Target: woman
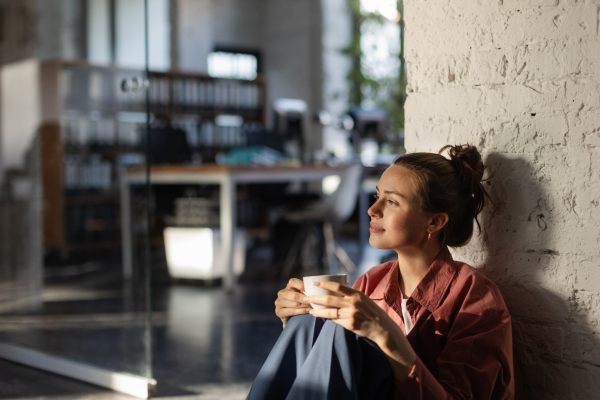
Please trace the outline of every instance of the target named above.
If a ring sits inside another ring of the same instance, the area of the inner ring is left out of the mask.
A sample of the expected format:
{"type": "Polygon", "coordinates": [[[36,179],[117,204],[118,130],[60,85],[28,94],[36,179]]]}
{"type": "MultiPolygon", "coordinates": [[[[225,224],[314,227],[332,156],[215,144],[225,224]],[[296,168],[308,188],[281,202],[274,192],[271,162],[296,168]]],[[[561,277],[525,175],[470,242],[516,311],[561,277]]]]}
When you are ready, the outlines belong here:
{"type": "Polygon", "coordinates": [[[439,153],[414,153],[399,157],[383,174],[378,184],[376,201],[370,209],[370,245],[380,249],[394,249],[399,258],[375,267],[359,278],[351,289],[332,282],[320,282],[320,286],[341,296],[305,296],[302,281],[293,278],[279,294],[275,303],[277,316],[282,320],[285,329],[255,382],[249,398],[323,398],[332,398],[341,390],[356,398],[390,398],[405,399],[511,399],[516,396],[512,352],[511,319],[501,295],[494,283],[466,264],[453,261],[447,247],[464,246],[472,236],[475,222],[479,228],[478,216],[489,197],[483,185],[484,166],[477,148],[469,145],[443,147],[439,153]],[[290,354],[294,354],[296,367],[292,378],[280,371],[290,369],[290,354]],[[332,353],[318,359],[310,356],[318,347],[320,352],[333,347],[332,353]],[[308,314],[327,322],[317,328],[311,317],[293,317],[308,314]],[[328,379],[321,379],[320,364],[325,362],[328,379]],[[312,309],[308,303],[326,305],[326,309],[312,309]],[[338,337],[327,345],[317,346],[329,337],[338,337]],[[394,390],[385,381],[386,374],[393,380],[394,390]],[[357,338],[359,346],[347,335],[351,332],[357,338]],[[447,150],[449,158],[439,155],[447,150]],[[339,346],[340,339],[349,350],[339,346]],[[365,369],[364,359],[371,360],[365,369]],[[371,397],[375,390],[380,397],[371,397]],[[362,356],[360,364],[354,361],[362,356]],[[375,344],[370,348],[363,343],[375,344]]]}

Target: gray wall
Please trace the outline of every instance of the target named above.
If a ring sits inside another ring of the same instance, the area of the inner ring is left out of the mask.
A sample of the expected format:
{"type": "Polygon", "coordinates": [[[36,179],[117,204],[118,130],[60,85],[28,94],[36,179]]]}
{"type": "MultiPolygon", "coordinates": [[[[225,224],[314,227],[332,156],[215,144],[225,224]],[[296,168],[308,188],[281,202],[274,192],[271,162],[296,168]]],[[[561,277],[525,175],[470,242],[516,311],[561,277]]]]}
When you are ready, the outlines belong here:
{"type": "MultiPolygon", "coordinates": [[[[267,86],[267,94],[269,105],[274,99],[283,97],[303,99],[309,106],[309,111],[304,122],[307,145],[311,151],[321,146],[320,126],[314,122],[314,117],[323,106],[322,91],[322,33],[321,0],[178,0],[176,5],[177,15],[177,61],[173,62],[183,71],[207,72],[206,60],[208,53],[212,51],[215,45],[261,50],[267,86]]],[[[269,124],[273,121],[270,111],[267,120],[269,124]]]]}
{"type": "MultiPolygon", "coordinates": [[[[34,58],[37,53],[37,0],[24,0],[20,1],[8,0],[0,0],[0,94],[7,88],[3,88],[2,81],[2,66],[28,60],[34,58]]],[[[0,95],[0,183],[2,182],[7,160],[1,155],[10,149],[1,148],[3,142],[2,138],[5,133],[2,128],[6,129],[7,116],[3,115],[3,111],[12,104],[3,103],[3,97],[6,102],[6,96],[0,95]]],[[[25,86],[29,87],[26,81],[25,86]]],[[[30,137],[31,133],[27,132],[30,137]]]]}
{"type": "Polygon", "coordinates": [[[37,48],[37,4],[36,0],[0,0],[0,65],[6,64],[26,59],[35,56],[37,48]]]}
{"type": "Polygon", "coordinates": [[[15,299],[15,302],[5,301],[0,307],[1,311],[36,309],[41,303],[42,261],[43,254],[41,221],[42,199],[40,176],[39,142],[33,139],[39,117],[39,107],[37,101],[37,63],[35,59],[38,51],[38,5],[36,0],[0,0],[0,94],[0,139],[7,139],[2,136],[11,133],[13,141],[0,140],[4,147],[0,153],[5,155],[0,160],[0,289],[5,294],[4,299],[15,299]],[[14,120],[20,120],[22,124],[8,123],[6,113],[14,120]],[[15,100],[9,93],[27,93],[15,100]],[[7,151],[12,158],[6,157],[7,151]]]}
{"type": "Polygon", "coordinates": [[[85,59],[87,55],[86,47],[87,41],[85,25],[86,7],[86,3],[81,0],[37,0],[38,16],[38,28],[37,32],[38,42],[38,56],[41,61],[59,59],[85,59]]]}

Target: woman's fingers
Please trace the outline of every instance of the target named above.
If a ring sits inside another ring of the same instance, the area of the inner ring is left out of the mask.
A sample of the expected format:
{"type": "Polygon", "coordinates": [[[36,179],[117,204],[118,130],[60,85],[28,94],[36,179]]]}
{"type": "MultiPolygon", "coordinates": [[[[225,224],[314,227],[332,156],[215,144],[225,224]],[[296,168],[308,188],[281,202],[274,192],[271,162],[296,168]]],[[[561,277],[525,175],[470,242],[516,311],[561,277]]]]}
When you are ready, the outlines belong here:
{"type": "Polygon", "coordinates": [[[279,291],[275,304],[275,313],[282,321],[284,328],[289,318],[293,316],[307,314],[311,308],[309,303],[303,302],[306,296],[303,294],[304,288],[303,281],[293,278],[290,279],[285,288],[279,291]]]}
{"type": "Polygon", "coordinates": [[[313,309],[309,308],[288,308],[286,309],[285,309],[289,316],[302,315],[307,314],[313,309]]]}
{"type": "Polygon", "coordinates": [[[305,298],[304,302],[322,305],[328,308],[341,308],[348,305],[348,301],[343,298],[338,296],[328,295],[317,295],[313,296],[309,296],[305,298]]]}
{"type": "Polygon", "coordinates": [[[286,320],[293,316],[300,315],[308,314],[311,309],[309,308],[282,308],[277,314],[277,315],[281,320],[286,319],[286,320]]]}
{"type": "Polygon", "coordinates": [[[304,301],[306,296],[301,292],[304,288],[303,282],[297,279],[291,279],[286,286],[286,288],[279,291],[278,296],[275,302],[275,313],[282,320],[284,327],[291,316],[307,314],[311,307],[308,303],[304,301]]]}
{"type": "Polygon", "coordinates": [[[296,290],[300,292],[304,292],[304,285],[303,281],[295,278],[291,278],[286,286],[287,290],[288,289],[296,290]]]}
{"type": "Polygon", "coordinates": [[[310,306],[308,303],[290,300],[280,298],[276,300],[275,304],[277,307],[286,308],[309,308],[310,306]]]}
{"type": "Polygon", "coordinates": [[[324,309],[311,309],[309,313],[315,317],[317,317],[331,319],[336,319],[341,316],[339,314],[340,310],[337,308],[326,308],[324,309]]]}
{"type": "Polygon", "coordinates": [[[350,296],[357,293],[362,293],[357,290],[337,282],[325,281],[317,281],[313,285],[330,291],[339,294],[343,296],[350,296]]]}
{"type": "Polygon", "coordinates": [[[292,290],[288,289],[284,289],[278,293],[278,300],[286,300],[292,302],[297,302],[306,305],[309,303],[305,301],[306,296],[302,293],[292,290]]]}

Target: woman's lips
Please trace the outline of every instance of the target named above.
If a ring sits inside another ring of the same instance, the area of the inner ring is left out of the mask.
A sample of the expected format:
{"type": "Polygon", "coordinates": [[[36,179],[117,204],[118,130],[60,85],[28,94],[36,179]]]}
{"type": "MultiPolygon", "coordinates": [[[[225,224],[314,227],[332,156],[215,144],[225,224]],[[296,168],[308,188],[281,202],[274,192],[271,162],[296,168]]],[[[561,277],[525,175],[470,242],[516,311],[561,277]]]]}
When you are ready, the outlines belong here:
{"type": "Polygon", "coordinates": [[[372,224],[371,222],[369,231],[372,233],[380,233],[384,231],[384,229],[373,223],[372,224]]]}

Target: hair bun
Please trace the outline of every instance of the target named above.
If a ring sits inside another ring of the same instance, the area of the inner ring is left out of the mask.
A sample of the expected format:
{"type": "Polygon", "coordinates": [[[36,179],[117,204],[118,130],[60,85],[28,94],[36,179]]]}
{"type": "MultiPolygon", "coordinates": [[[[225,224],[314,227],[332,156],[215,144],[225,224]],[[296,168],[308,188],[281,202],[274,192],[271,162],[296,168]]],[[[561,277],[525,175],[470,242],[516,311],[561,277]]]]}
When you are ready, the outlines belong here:
{"type": "Polygon", "coordinates": [[[485,198],[489,197],[482,184],[484,172],[486,168],[483,163],[481,155],[477,148],[469,144],[462,145],[447,145],[440,149],[439,154],[447,151],[451,162],[456,172],[458,177],[464,188],[473,197],[475,212],[475,216],[482,210],[485,202],[485,198]]]}
{"type": "Polygon", "coordinates": [[[460,180],[466,189],[469,189],[473,194],[473,191],[480,183],[483,177],[485,167],[482,160],[481,155],[475,146],[466,144],[464,145],[448,145],[443,147],[439,152],[440,155],[446,150],[460,180]]]}

